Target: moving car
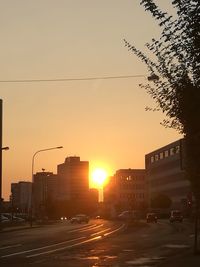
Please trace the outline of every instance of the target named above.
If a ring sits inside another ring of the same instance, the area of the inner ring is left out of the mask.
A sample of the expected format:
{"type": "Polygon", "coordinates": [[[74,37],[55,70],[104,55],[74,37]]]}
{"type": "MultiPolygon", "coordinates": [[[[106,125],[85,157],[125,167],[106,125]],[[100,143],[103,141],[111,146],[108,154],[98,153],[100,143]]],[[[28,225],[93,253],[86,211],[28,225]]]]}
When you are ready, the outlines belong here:
{"type": "Polygon", "coordinates": [[[87,215],[83,214],[79,214],[75,216],[70,219],[70,222],[73,223],[88,223],[89,221],[89,217],[87,215]]]}
{"type": "Polygon", "coordinates": [[[170,214],[170,216],[169,220],[171,223],[176,222],[182,222],[183,220],[183,216],[181,212],[182,211],[176,210],[172,210],[170,214]]]}
{"type": "Polygon", "coordinates": [[[152,222],[157,223],[157,215],[154,213],[147,213],[146,218],[146,222],[148,223],[152,222]]]}
{"type": "Polygon", "coordinates": [[[59,219],[62,221],[67,221],[67,217],[65,216],[63,216],[59,219]]]}

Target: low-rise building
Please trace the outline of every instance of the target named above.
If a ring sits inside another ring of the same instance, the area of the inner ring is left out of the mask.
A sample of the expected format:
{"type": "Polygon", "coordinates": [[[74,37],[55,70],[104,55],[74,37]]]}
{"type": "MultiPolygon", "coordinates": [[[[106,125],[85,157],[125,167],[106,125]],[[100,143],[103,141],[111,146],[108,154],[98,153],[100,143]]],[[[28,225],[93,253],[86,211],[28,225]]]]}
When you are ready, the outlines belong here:
{"type": "Polygon", "coordinates": [[[106,203],[110,203],[113,208],[113,204],[117,211],[128,210],[141,210],[146,208],[147,204],[147,189],[146,178],[144,169],[121,169],[117,170],[114,176],[110,178],[110,183],[106,187],[104,191],[104,198],[106,203]]]}

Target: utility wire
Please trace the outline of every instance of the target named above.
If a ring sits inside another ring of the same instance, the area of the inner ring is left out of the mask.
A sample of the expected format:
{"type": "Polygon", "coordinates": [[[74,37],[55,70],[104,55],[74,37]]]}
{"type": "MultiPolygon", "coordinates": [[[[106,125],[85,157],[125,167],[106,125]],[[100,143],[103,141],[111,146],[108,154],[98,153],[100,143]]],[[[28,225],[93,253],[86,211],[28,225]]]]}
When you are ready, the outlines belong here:
{"type": "Polygon", "coordinates": [[[148,77],[144,75],[128,75],[126,76],[110,76],[94,77],[76,78],[65,78],[47,79],[34,79],[10,80],[0,80],[0,83],[26,83],[43,82],[60,82],[75,81],[79,81],[96,80],[100,80],[117,79],[124,79],[140,77],[148,77]]]}

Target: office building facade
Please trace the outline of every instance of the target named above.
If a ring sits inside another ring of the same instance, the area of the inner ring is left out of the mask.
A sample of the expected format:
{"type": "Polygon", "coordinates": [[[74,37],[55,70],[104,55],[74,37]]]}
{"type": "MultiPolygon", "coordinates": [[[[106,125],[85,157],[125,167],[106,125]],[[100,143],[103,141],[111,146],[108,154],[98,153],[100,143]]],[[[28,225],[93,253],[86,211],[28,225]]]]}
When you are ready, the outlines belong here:
{"type": "Polygon", "coordinates": [[[151,200],[157,195],[162,194],[166,195],[172,200],[172,204],[171,208],[175,208],[182,209],[187,205],[187,200],[191,193],[190,185],[189,181],[185,177],[185,156],[184,139],[181,139],[172,143],[171,143],[145,155],[145,164],[149,190],[149,205],[151,204],[151,200]]]}
{"type": "Polygon", "coordinates": [[[70,201],[73,200],[79,200],[79,201],[83,200],[88,196],[89,192],[89,162],[87,161],[82,161],[81,162],[80,157],[73,156],[75,157],[68,157],[66,158],[64,163],[58,165],[57,168],[59,183],[58,188],[59,186],[59,196],[61,199],[70,201]]]}
{"type": "Polygon", "coordinates": [[[110,182],[104,191],[105,202],[114,204],[118,210],[140,210],[145,208],[147,204],[147,189],[145,171],[144,169],[121,169],[117,170],[114,176],[110,178],[110,182]]]}

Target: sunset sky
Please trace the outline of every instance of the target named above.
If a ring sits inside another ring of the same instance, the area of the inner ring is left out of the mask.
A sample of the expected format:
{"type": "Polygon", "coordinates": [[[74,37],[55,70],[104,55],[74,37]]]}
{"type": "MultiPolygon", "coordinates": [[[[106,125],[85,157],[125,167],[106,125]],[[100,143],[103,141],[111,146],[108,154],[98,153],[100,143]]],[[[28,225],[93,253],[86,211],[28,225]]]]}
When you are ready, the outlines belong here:
{"type": "MultiPolygon", "coordinates": [[[[160,123],[164,117],[162,113],[145,111],[145,106],[154,106],[153,102],[143,89],[139,88],[138,84],[145,81],[147,74],[145,65],[139,61],[137,57],[124,47],[123,38],[143,50],[146,42],[159,35],[157,24],[152,18],[139,4],[140,0],[30,0],[6,1],[0,0],[0,29],[1,35],[0,50],[0,97],[3,101],[4,112],[3,121],[3,145],[11,147],[9,151],[3,151],[3,198],[8,199],[10,192],[10,183],[22,180],[31,181],[31,163],[34,152],[40,149],[62,145],[63,149],[39,153],[35,162],[35,172],[43,169],[56,173],[58,164],[62,163],[67,156],[80,156],[81,160],[89,160],[91,169],[97,167],[105,168],[111,176],[117,169],[126,168],[144,168],[144,155],[181,137],[175,130],[163,128],[160,123]],[[145,75],[140,78],[58,82],[10,83],[1,82],[7,80],[77,78],[112,76],[122,75],[145,75]]],[[[159,0],[160,6],[171,12],[170,0],[159,0]]]]}

